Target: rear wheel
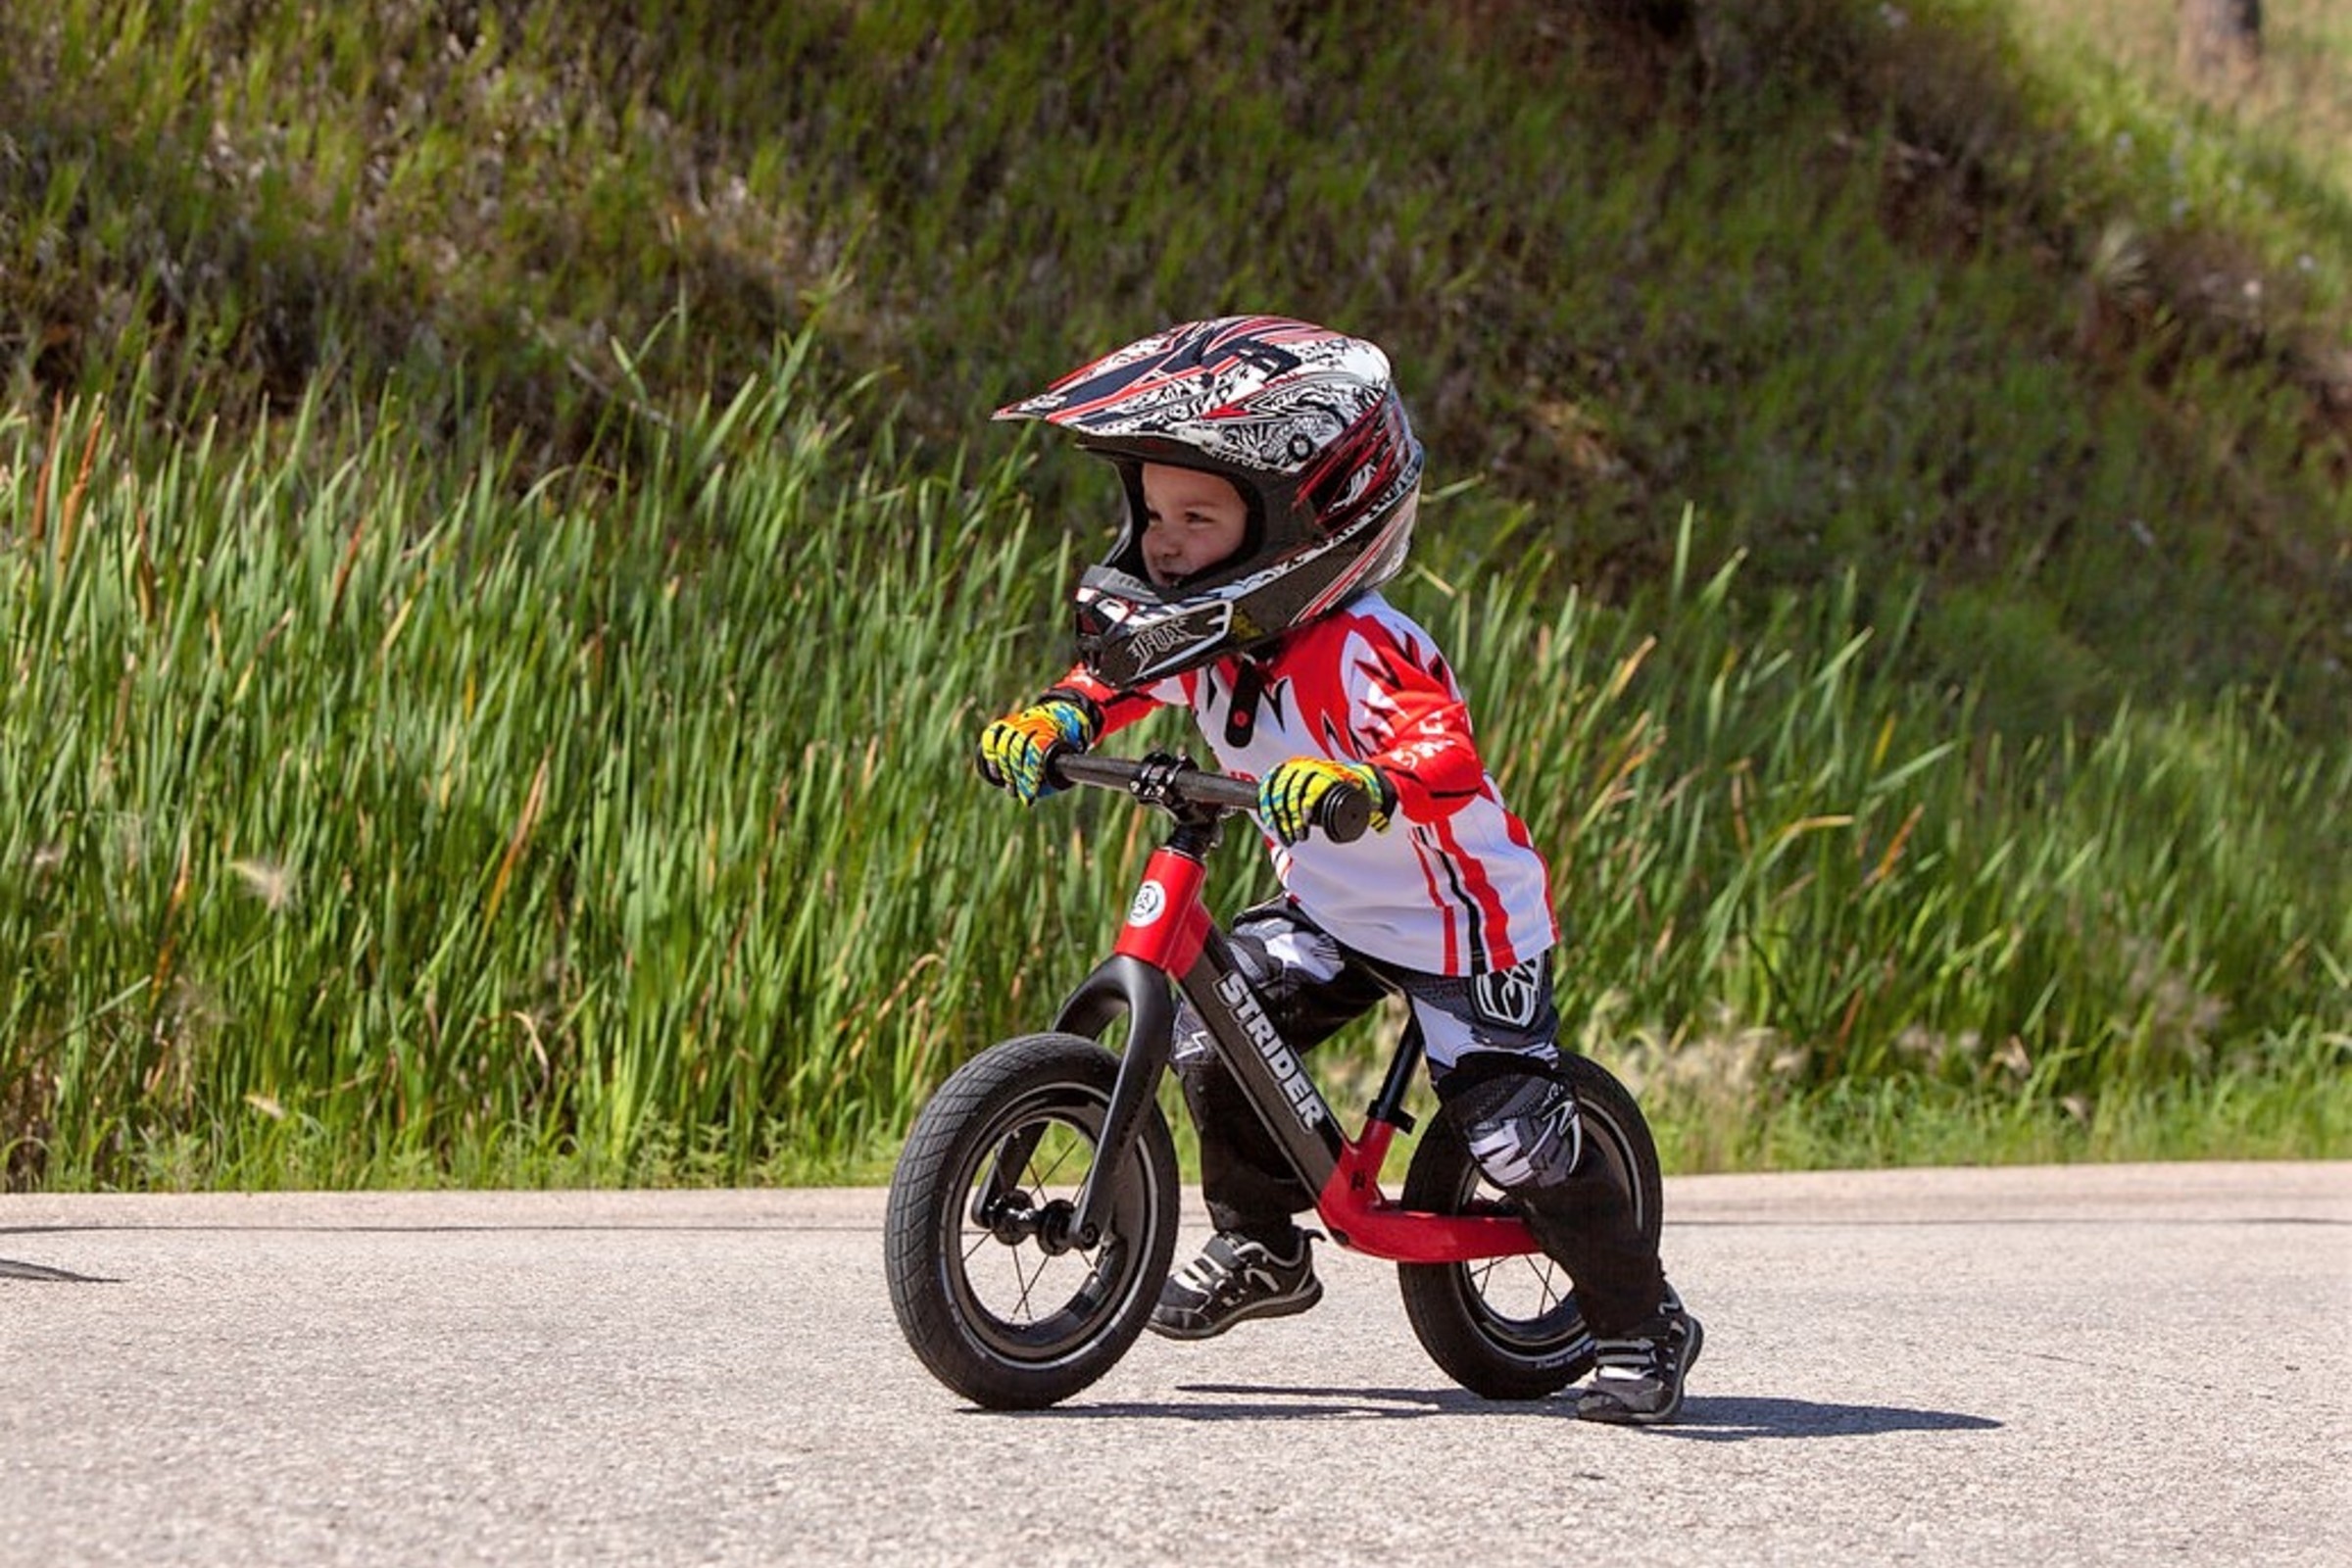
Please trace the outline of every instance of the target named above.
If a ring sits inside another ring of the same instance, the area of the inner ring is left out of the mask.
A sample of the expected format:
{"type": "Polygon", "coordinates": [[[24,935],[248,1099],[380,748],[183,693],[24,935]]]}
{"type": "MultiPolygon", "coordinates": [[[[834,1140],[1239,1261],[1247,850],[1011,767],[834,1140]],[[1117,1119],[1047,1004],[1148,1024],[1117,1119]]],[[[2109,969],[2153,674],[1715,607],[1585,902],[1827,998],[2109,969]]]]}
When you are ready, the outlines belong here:
{"type": "MultiPolygon", "coordinates": [[[[1397,1275],[1409,1323],[1426,1351],[1457,1384],[1492,1399],[1531,1399],[1554,1393],[1592,1368],[1593,1343],[1574,1300],[1573,1284],[1560,1264],[1540,1252],[1443,1264],[1400,1264],[1397,1275]]],[[[1562,1067],[1580,1102],[1585,1140],[1600,1153],[1611,1176],[1632,1198],[1642,1233],[1654,1244],[1660,1232],[1662,1181],[1652,1134],[1632,1096],[1610,1073],[1586,1057],[1563,1055],[1562,1067]]],[[[1517,1212],[1511,1200],[1489,1182],[1450,1119],[1439,1114],[1424,1131],[1407,1171],[1402,1200],[1407,1208],[1450,1214],[1517,1212]]]]}
{"type": "Polygon", "coordinates": [[[893,1307],[911,1349],[945,1385],[983,1406],[1011,1409],[1047,1406],[1089,1386],[1119,1359],[1142,1330],[1171,1261],[1179,1214],[1173,1140],[1156,1106],[1149,1107],[1135,1144],[1118,1175],[1106,1224],[1092,1246],[1072,1246],[1067,1234],[1076,1198],[1094,1165],[1119,1059],[1093,1041],[1067,1034],[1042,1034],[1003,1042],[957,1069],[925,1107],[902,1152],[888,1198],[886,1261],[893,1307]]]}

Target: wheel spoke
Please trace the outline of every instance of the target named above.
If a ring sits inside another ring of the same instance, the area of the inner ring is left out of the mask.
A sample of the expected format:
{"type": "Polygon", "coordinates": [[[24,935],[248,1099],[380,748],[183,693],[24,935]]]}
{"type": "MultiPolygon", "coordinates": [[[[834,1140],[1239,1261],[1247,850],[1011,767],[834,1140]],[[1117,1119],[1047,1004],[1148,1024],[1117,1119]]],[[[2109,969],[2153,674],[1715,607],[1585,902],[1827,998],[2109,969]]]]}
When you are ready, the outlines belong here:
{"type": "Polygon", "coordinates": [[[1023,1250],[1016,1248],[1007,1250],[1016,1287],[1015,1293],[1019,1316],[1017,1321],[1033,1324],[1039,1319],[1032,1296],[1034,1285],[1043,1275],[1051,1259],[1041,1252],[1038,1257],[1035,1271],[1023,1275],[1023,1250]]]}
{"type": "MultiPolygon", "coordinates": [[[[1035,1184],[1042,1189],[1053,1184],[1060,1176],[1063,1169],[1073,1158],[1091,1156],[1093,1150],[1092,1142],[1085,1137],[1072,1134],[1066,1129],[1060,1129],[1064,1135],[1055,1141],[1057,1146],[1052,1158],[1042,1167],[1032,1173],[1035,1184]]],[[[1065,1183],[1074,1190],[1080,1183],[1073,1179],[1065,1183]]]]}
{"type": "Polygon", "coordinates": [[[970,1275],[970,1266],[986,1248],[998,1244],[995,1235],[986,1228],[978,1228],[969,1233],[967,1243],[961,1250],[960,1257],[965,1266],[964,1273],[970,1275]]]}
{"type": "Polygon", "coordinates": [[[1542,1253],[1523,1254],[1520,1260],[1526,1271],[1535,1281],[1541,1304],[1537,1315],[1553,1310],[1564,1298],[1564,1293],[1559,1290],[1556,1282],[1560,1271],[1553,1260],[1542,1253]]]}

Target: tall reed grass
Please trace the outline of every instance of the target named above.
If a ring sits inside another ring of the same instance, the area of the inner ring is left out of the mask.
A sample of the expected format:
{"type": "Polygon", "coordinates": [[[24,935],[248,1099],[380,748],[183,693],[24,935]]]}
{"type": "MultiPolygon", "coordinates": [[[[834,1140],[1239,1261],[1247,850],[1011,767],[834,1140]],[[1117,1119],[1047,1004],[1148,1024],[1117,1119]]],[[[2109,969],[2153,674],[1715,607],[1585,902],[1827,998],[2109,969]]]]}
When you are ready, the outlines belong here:
{"type": "MultiPolygon", "coordinates": [[[[1061,599],[1084,534],[1036,524],[1024,447],[952,460],[897,453],[866,403],[818,391],[804,337],[735,393],[643,420],[625,466],[530,475],[507,447],[416,426],[398,402],[337,416],[317,396],[251,436],[172,438],[102,399],[0,417],[0,1129],[14,1185],[802,1179],[870,1169],[940,1076],[988,1040],[1037,1024],[1100,952],[1153,825],[1122,801],[1064,796],[1024,813],[974,781],[967,750],[977,722],[1056,672],[1061,599]]],[[[1700,1130],[1716,1096],[1762,1107],[1907,1083],[2085,1122],[2116,1095],[2194,1087],[2266,1062],[2340,1087],[2352,1024],[2352,849],[2328,827],[2352,796],[2352,748],[2288,744],[2252,706],[2132,715],[2101,735],[2015,749],[1976,738],[1965,711],[1893,676],[1908,620],[1866,616],[1859,588],[1740,608],[1738,569],[1697,574],[1686,549],[1668,582],[1615,611],[1557,596],[1522,515],[1506,512],[1433,539],[1399,597],[1451,645],[1493,755],[1553,862],[1572,932],[1563,983],[1586,1044],[1700,1130]]],[[[1221,898],[1256,890],[1255,858],[1237,847],[1219,870],[1221,898]]],[[[1677,1145],[1694,1164],[1757,1155],[1697,1132],[1677,1145]]],[[[1440,518],[1493,505],[1473,492],[1432,499],[1440,518]]]]}
{"type": "Polygon", "coordinates": [[[1533,627],[1535,656],[1488,653],[1514,799],[1530,800],[1572,930],[1563,974],[1592,1050],[1666,1095],[1768,1111],[1778,1102],[1894,1082],[1944,1086],[2019,1113],[2089,1122],[2109,1096],[2343,1061],[2352,1044],[2352,851],[2328,827],[2352,800],[2352,751],[2302,746],[2249,703],[2124,715],[2100,732],[2013,745],[1973,723],[1968,700],[1946,701],[1900,678],[1904,615],[1869,623],[1856,582],[1820,596],[1777,595],[1758,616],[1733,613],[1737,567],[1694,582],[1683,558],[1662,598],[1625,615],[1464,594],[1455,640],[1483,652],[1533,627]]]}

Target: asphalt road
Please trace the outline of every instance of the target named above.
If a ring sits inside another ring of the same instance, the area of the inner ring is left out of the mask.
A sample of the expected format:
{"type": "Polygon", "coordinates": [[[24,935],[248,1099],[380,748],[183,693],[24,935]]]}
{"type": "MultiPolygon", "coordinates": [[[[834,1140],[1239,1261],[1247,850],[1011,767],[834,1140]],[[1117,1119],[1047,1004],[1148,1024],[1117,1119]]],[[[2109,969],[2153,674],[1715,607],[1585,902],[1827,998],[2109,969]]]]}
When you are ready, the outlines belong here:
{"type": "Polygon", "coordinates": [[[1410,1338],[1389,1267],[1323,1249],[1328,1298],[1314,1313],[1185,1347],[1149,1338],[1094,1391],[1055,1411],[1006,1416],[968,1409],[924,1375],[899,1339],[882,1281],[878,1192],[0,1197],[0,1564],[762,1563],[1677,1565],[1786,1564],[2352,1564],[2352,1162],[1685,1178],[1668,1183],[1668,1266],[1709,1332],[1682,1425],[1641,1432],[1575,1423],[1556,1404],[1491,1406],[1449,1387],[1410,1338]]]}

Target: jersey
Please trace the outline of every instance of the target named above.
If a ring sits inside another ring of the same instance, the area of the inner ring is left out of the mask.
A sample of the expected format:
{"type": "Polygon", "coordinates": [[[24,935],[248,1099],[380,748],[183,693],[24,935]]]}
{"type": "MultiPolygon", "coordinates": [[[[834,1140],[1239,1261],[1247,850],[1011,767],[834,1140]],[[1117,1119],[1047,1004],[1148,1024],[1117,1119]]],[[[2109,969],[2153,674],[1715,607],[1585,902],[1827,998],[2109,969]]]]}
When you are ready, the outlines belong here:
{"type": "Polygon", "coordinates": [[[1113,691],[1078,667],[1059,684],[1096,702],[1108,735],[1161,705],[1189,708],[1224,771],[1262,778],[1285,760],[1303,756],[1373,764],[1388,778],[1398,797],[1391,828],[1342,846],[1317,833],[1291,847],[1265,835],[1278,878],[1289,897],[1331,935],[1373,958],[1426,973],[1465,977],[1511,969],[1555,946],[1558,935],[1545,863],[1520,818],[1508,809],[1476,748],[1466,706],[1446,662],[1427,632],[1375,592],[1288,635],[1261,656],[1237,656],[1129,691],[1113,691]],[[1247,699],[1255,696],[1237,719],[1237,693],[1247,699]]]}

